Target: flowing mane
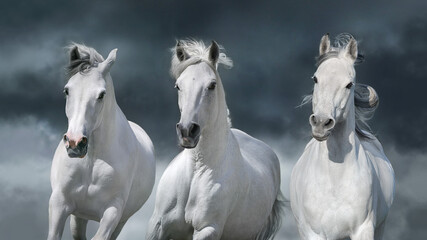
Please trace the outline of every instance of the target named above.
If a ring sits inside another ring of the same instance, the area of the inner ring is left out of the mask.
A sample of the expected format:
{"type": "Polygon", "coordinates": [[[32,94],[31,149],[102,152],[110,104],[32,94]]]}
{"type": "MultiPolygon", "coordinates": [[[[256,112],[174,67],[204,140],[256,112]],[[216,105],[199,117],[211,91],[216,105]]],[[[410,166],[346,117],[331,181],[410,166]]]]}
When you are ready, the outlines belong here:
{"type": "MultiPolygon", "coordinates": [[[[354,97],[355,113],[356,125],[355,130],[358,136],[367,139],[376,139],[370,127],[367,123],[368,120],[372,118],[379,103],[379,98],[375,90],[371,87],[367,85],[363,84],[356,83],[354,90],[354,97]]],[[[353,37],[350,33],[340,33],[336,38],[333,45],[330,51],[317,57],[316,60],[316,65],[317,67],[325,61],[332,58],[338,58],[343,52],[348,43],[353,37]]],[[[303,97],[303,100],[300,106],[310,103],[312,99],[312,93],[303,97]]],[[[364,58],[363,54],[358,54],[355,64],[363,62],[364,58]]]]}
{"type": "MultiPolygon", "coordinates": [[[[185,51],[189,57],[187,60],[180,62],[175,53],[176,47],[171,48],[172,56],[172,62],[170,72],[172,76],[176,79],[187,67],[201,61],[209,62],[209,53],[210,47],[206,47],[203,41],[199,41],[192,39],[187,39],[183,40],[179,40],[180,45],[185,51]]],[[[225,53],[221,52],[219,55],[219,58],[217,64],[221,64],[229,68],[233,67],[233,63],[231,59],[227,57],[225,53]]],[[[225,49],[221,46],[219,46],[221,51],[225,49]]],[[[217,69],[217,66],[214,66],[214,69],[217,69]]]]}
{"type": "Polygon", "coordinates": [[[75,60],[71,60],[66,68],[66,72],[68,80],[71,77],[75,74],[79,72],[83,72],[81,73],[87,72],[93,67],[97,67],[98,63],[103,62],[104,58],[94,49],[83,44],[74,43],[74,42],[69,45],[65,48],[68,50],[69,54],[75,49],[78,51],[80,58],[79,58],[75,60]]]}

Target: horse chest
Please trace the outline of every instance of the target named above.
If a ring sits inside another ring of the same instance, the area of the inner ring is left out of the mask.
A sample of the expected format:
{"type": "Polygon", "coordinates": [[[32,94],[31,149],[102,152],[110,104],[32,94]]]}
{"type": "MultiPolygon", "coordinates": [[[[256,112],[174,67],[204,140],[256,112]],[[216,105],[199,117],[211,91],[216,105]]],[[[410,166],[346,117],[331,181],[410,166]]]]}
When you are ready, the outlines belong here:
{"type": "Polygon", "coordinates": [[[315,232],[321,232],[330,238],[339,238],[344,233],[346,234],[350,232],[362,223],[368,215],[368,211],[371,197],[370,185],[368,181],[361,181],[362,178],[348,174],[342,178],[340,182],[336,182],[332,180],[327,176],[322,177],[318,176],[313,181],[309,181],[303,197],[303,206],[305,218],[315,232]]]}
{"type": "Polygon", "coordinates": [[[190,188],[189,195],[187,203],[185,207],[185,218],[186,222],[191,222],[197,225],[201,220],[213,218],[219,209],[221,209],[221,205],[226,203],[226,201],[221,201],[221,195],[224,189],[221,186],[216,179],[212,178],[212,174],[206,172],[203,174],[196,174],[193,179],[190,188]]]}
{"type": "Polygon", "coordinates": [[[92,166],[82,165],[76,168],[69,177],[68,188],[73,189],[69,193],[71,199],[77,207],[87,208],[91,208],[91,206],[98,208],[96,205],[109,199],[111,199],[110,195],[117,191],[119,184],[117,184],[117,175],[112,167],[103,161],[95,161],[92,166]]]}

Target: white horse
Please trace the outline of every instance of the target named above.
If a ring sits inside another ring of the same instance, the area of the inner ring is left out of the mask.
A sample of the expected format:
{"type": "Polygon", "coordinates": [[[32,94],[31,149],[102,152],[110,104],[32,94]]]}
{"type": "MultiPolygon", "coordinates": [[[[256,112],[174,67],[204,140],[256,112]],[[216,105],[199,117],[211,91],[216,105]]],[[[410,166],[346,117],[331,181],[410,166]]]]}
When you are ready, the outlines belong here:
{"type": "Polygon", "coordinates": [[[112,79],[109,72],[116,58],[116,49],[111,51],[106,60],[92,48],[77,44],[72,44],[70,48],[69,80],[64,89],[66,97],[66,114],[68,118],[68,130],[59,144],[54,155],[51,172],[51,179],[52,193],[49,203],[49,240],[60,239],[67,217],[71,215],[70,225],[72,234],[74,239],[86,239],[86,226],[88,220],[101,221],[98,230],[92,239],[99,240],[116,239],[125,223],[145,202],[151,193],[155,179],[155,165],[152,142],[144,130],[134,123],[128,121],[116,102],[112,79]]]}
{"type": "Polygon", "coordinates": [[[372,116],[378,104],[378,98],[374,89],[366,85],[355,84],[355,73],[354,64],[358,57],[357,42],[350,34],[341,34],[337,39],[335,46],[331,46],[328,34],[322,37],[320,45],[320,55],[318,59],[318,68],[313,78],[315,84],[313,94],[307,102],[312,101],[313,107],[313,113],[309,119],[312,129],[313,139],[309,142],[293,170],[290,185],[291,206],[298,225],[301,239],[337,239],[350,238],[354,240],[369,240],[382,238],[386,218],[394,197],[394,173],[391,165],[384,153],[381,145],[364,121],[372,116]]]}
{"type": "Polygon", "coordinates": [[[146,239],[154,240],[187,239],[199,240],[204,239],[266,239],[273,238],[280,225],[281,202],[278,198],[280,193],[280,165],[276,155],[269,146],[239,130],[230,128],[224,90],[217,68],[219,63],[231,67],[233,63],[220,50],[219,46],[214,41],[207,49],[202,42],[186,40],[179,41],[173,51],[171,74],[177,79],[175,86],[178,90],[178,103],[181,114],[180,122],[176,126],[179,143],[184,149],[169,165],[162,176],[158,186],[155,209],[150,221],[146,239]]]}

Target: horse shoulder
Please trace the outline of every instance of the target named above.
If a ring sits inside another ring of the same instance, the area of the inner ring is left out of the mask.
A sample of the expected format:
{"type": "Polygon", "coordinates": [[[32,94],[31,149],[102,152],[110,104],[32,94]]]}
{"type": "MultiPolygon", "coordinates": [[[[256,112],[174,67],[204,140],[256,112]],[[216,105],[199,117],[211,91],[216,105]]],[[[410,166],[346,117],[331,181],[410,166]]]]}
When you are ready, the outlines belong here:
{"type": "Polygon", "coordinates": [[[172,211],[176,208],[180,208],[184,209],[188,198],[188,195],[191,182],[192,172],[191,162],[189,158],[185,153],[185,150],[176,156],[171,162],[163,173],[158,185],[156,197],[156,211],[165,214],[172,211]]]}
{"type": "MultiPolygon", "coordinates": [[[[190,233],[191,226],[185,222],[185,206],[187,202],[191,179],[191,164],[185,150],[176,156],[169,164],[163,173],[159,181],[157,189],[154,211],[150,219],[148,231],[147,235],[149,239],[156,239],[162,236],[164,237],[173,232],[178,237],[180,233],[185,235],[190,233]]],[[[187,237],[179,236],[183,238],[187,237]]]]}
{"type": "Polygon", "coordinates": [[[61,169],[65,167],[63,165],[66,154],[65,147],[63,143],[63,141],[60,141],[57,147],[53,158],[50,177],[52,190],[55,190],[61,183],[60,179],[62,178],[61,169]]]}
{"type": "Polygon", "coordinates": [[[318,144],[317,140],[313,138],[306,146],[302,154],[294,166],[291,174],[291,188],[296,186],[292,186],[298,184],[299,179],[304,179],[307,171],[307,167],[311,166],[310,165],[309,163],[312,158],[313,152],[315,150],[316,144],[318,144]]]}
{"type": "Polygon", "coordinates": [[[376,177],[380,185],[381,189],[380,193],[384,195],[383,196],[387,206],[390,207],[392,203],[394,197],[395,179],[394,171],[390,162],[384,152],[381,143],[375,138],[366,140],[361,138],[361,143],[364,149],[366,155],[372,164],[372,166],[374,169],[376,177]]]}
{"type": "Polygon", "coordinates": [[[306,180],[312,176],[307,176],[308,167],[310,166],[309,163],[316,143],[317,143],[315,139],[311,139],[311,140],[306,146],[302,154],[294,166],[291,174],[290,183],[290,200],[294,215],[298,221],[303,214],[300,212],[302,208],[297,206],[303,203],[304,200],[302,198],[307,187],[306,184],[306,180]]]}
{"type": "Polygon", "coordinates": [[[50,177],[51,185],[53,191],[58,191],[62,192],[66,189],[72,188],[79,184],[77,179],[81,179],[83,173],[80,170],[84,167],[82,163],[81,159],[70,159],[65,149],[65,145],[64,145],[63,141],[60,141],[57,147],[53,158],[50,177]]]}

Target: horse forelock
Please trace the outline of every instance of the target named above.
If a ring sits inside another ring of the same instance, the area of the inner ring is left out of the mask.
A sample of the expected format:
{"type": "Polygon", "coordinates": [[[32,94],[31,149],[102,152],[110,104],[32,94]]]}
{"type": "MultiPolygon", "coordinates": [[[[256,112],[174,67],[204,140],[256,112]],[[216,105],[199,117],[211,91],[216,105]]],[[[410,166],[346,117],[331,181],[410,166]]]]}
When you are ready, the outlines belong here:
{"type": "MultiPolygon", "coordinates": [[[[171,48],[172,56],[170,73],[176,80],[180,75],[188,66],[196,64],[202,61],[208,63],[215,72],[217,74],[218,74],[217,70],[217,66],[214,66],[209,59],[209,55],[210,47],[206,47],[203,41],[199,41],[192,39],[187,39],[183,40],[179,40],[180,45],[188,56],[189,58],[181,62],[176,55],[176,46],[171,48]]],[[[217,65],[221,64],[229,68],[233,67],[233,63],[231,59],[227,57],[225,53],[220,52],[218,60],[217,65]]],[[[220,51],[225,49],[221,46],[219,46],[220,51]]]]}
{"type": "Polygon", "coordinates": [[[104,61],[104,59],[95,49],[82,44],[74,43],[72,43],[65,48],[67,48],[69,53],[75,48],[77,47],[78,53],[79,51],[80,58],[74,60],[70,60],[69,64],[67,65],[66,70],[67,78],[69,79],[74,75],[79,72],[84,73],[88,72],[91,69],[98,66],[98,63],[100,63],[104,61]]]}

